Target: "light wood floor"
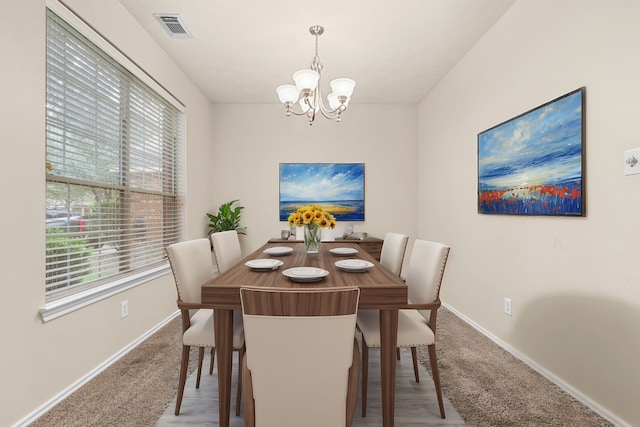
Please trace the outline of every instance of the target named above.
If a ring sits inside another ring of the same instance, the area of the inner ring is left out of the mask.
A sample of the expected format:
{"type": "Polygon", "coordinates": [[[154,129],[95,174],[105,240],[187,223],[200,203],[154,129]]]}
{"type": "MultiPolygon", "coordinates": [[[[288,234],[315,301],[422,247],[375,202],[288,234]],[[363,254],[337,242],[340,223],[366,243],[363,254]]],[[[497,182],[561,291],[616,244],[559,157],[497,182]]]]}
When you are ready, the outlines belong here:
{"type": "MultiPolygon", "coordinates": [[[[450,402],[445,398],[446,419],[440,418],[434,385],[427,370],[420,365],[420,383],[415,383],[410,352],[403,349],[401,359],[397,365],[395,420],[395,427],[404,427],[465,426],[464,422],[450,402]]],[[[158,427],[183,426],[218,426],[217,411],[218,404],[217,395],[217,376],[215,372],[211,377],[206,369],[202,376],[199,390],[195,388],[195,373],[188,378],[185,389],[180,416],[174,416],[175,399],[170,403],[165,412],[156,425],[158,427]]],[[[378,427],[382,425],[379,371],[379,351],[372,349],[369,353],[369,386],[367,408],[367,416],[362,419],[359,401],[352,427],[378,427]]],[[[235,383],[237,376],[237,353],[234,354],[232,402],[230,422],[230,427],[243,427],[242,411],[239,417],[235,415],[235,383]]],[[[203,366],[208,368],[208,361],[206,357],[203,366]]]]}

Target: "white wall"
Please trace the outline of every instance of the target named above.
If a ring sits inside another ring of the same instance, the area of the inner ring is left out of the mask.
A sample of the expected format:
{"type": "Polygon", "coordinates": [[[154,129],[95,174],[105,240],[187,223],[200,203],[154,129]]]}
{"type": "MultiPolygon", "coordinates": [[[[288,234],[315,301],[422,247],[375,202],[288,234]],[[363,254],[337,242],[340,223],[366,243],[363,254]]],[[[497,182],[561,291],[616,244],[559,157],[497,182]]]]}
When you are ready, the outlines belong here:
{"type": "Polygon", "coordinates": [[[452,250],[443,288],[443,300],[585,396],[622,423],[640,425],[638,399],[640,339],[640,290],[638,230],[640,223],[640,175],[623,176],[623,151],[640,147],[640,109],[639,2],[632,0],[601,1],[595,0],[519,0],[421,104],[419,110],[419,182],[420,196],[419,237],[436,239],[451,244],[452,250]],[[476,205],[477,177],[477,133],[582,86],[586,86],[586,218],[492,216],[478,214],[476,205]],[[503,314],[503,297],[513,298],[513,318],[503,314]]]}
{"type": "MultiPolygon", "coordinates": [[[[0,212],[0,298],[4,305],[0,313],[1,346],[0,383],[0,425],[11,425],[24,418],[149,330],[174,312],[176,296],[173,280],[169,275],[44,324],[37,311],[44,303],[44,264],[45,146],[44,142],[45,70],[45,1],[12,2],[11,17],[0,29],[0,52],[2,59],[0,90],[2,94],[0,131],[0,176],[5,184],[0,212]],[[129,300],[129,316],[121,321],[119,315],[120,300],[129,300]]],[[[199,237],[205,222],[203,212],[214,207],[210,201],[211,181],[207,159],[212,157],[212,141],[210,104],[138,26],[116,0],[89,2],[74,0],[67,2],[77,9],[97,30],[103,33],[171,91],[187,106],[189,147],[188,152],[189,170],[186,237],[199,237]]]]}
{"type": "MultiPolygon", "coordinates": [[[[311,127],[303,117],[286,117],[282,105],[215,105],[213,114],[215,141],[214,156],[211,160],[211,170],[216,184],[210,193],[215,206],[237,198],[245,208],[241,224],[248,227],[246,236],[240,236],[245,255],[256,249],[271,237],[278,237],[280,230],[289,227],[278,219],[279,183],[279,163],[341,162],[365,163],[365,222],[352,222],[355,231],[362,231],[381,239],[387,231],[396,231],[415,236],[417,220],[417,162],[414,154],[417,149],[417,106],[385,105],[351,105],[339,124],[319,117],[311,127]]],[[[338,223],[334,235],[341,236],[347,224],[338,223]]],[[[324,229],[323,239],[329,238],[331,230],[324,229]]]]}

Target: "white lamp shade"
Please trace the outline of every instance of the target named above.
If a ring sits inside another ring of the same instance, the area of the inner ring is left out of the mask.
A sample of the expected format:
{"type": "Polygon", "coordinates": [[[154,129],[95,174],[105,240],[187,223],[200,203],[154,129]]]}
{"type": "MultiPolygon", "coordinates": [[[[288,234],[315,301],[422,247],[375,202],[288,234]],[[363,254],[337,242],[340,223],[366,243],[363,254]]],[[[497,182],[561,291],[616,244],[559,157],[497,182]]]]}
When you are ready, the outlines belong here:
{"type": "Polygon", "coordinates": [[[315,71],[310,69],[305,69],[297,71],[293,74],[293,78],[298,89],[300,90],[307,89],[313,91],[317,86],[319,78],[319,74],[315,71]]]}
{"type": "Polygon", "coordinates": [[[292,85],[282,85],[276,88],[278,96],[280,100],[283,104],[287,102],[295,103],[298,99],[300,91],[296,86],[292,85]]]}
{"type": "Polygon", "coordinates": [[[330,84],[333,92],[337,97],[342,96],[349,97],[352,95],[354,88],[356,84],[353,80],[346,78],[339,78],[331,81],[330,84]]]}
{"type": "Polygon", "coordinates": [[[330,93],[327,97],[330,109],[333,110],[334,110],[340,106],[340,103],[336,95],[332,93],[330,93]]]}

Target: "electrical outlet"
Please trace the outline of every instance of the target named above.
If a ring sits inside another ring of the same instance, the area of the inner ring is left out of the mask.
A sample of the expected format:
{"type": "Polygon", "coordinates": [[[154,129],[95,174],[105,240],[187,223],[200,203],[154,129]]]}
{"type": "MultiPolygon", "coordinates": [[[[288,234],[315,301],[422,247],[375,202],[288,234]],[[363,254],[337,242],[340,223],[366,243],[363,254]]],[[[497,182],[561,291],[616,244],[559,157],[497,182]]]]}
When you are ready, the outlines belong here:
{"type": "Polygon", "coordinates": [[[121,319],[122,319],[128,316],[128,300],[126,300],[121,302],[121,319]]]}
{"type": "Polygon", "coordinates": [[[509,298],[504,298],[504,311],[506,315],[512,316],[512,300],[509,298]]]}

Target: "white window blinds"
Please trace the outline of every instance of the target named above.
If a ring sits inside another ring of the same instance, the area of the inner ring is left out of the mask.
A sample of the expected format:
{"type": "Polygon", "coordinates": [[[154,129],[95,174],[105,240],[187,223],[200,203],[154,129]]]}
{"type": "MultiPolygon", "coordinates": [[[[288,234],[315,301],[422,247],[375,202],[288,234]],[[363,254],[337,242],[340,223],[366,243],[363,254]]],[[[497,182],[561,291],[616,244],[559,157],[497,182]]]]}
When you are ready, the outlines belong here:
{"type": "Polygon", "coordinates": [[[183,113],[52,12],[48,10],[46,112],[46,150],[47,164],[46,197],[46,296],[50,299],[154,267],[165,260],[165,247],[179,239],[181,226],[180,191],[183,174],[182,157],[183,113]]]}

